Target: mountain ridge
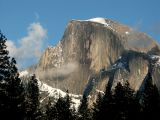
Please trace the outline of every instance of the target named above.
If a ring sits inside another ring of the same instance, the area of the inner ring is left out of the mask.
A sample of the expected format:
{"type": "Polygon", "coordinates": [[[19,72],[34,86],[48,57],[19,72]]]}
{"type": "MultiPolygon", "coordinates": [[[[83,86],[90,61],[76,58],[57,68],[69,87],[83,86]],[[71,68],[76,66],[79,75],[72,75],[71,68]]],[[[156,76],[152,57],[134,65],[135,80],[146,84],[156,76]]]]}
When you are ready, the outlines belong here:
{"type": "MultiPolygon", "coordinates": [[[[136,31],[133,29],[127,26],[114,21],[102,18],[93,18],[95,19],[83,20],[71,20],[67,25],[63,36],[59,43],[54,47],[47,48],[33,71],[37,74],[41,80],[54,87],[59,88],[63,90],[68,90],[74,93],[82,94],[85,90],[91,78],[98,75],[101,70],[108,68],[113,66],[120,57],[127,52],[132,51],[130,54],[125,54],[127,55],[126,59],[130,59],[129,55],[134,58],[128,61],[128,69],[134,69],[127,73],[131,86],[137,86],[133,84],[138,84],[132,79],[140,79],[141,82],[147,74],[150,62],[144,59],[143,56],[136,57],[135,53],[143,53],[149,55],[160,55],[160,49],[158,44],[151,38],[144,33],[136,31]],[[141,77],[138,73],[142,73],[141,77]]],[[[102,80],[98,81],[98,85],[94,87],[103,91],[107,82],[108,82],[111,76],[108,76],[102,80]]],[[[113,78],[117,78],[121,72],[115,73],[113,78]]],[[[157,75],[154,75],[154,79],[157,79],[157,75]]]]}

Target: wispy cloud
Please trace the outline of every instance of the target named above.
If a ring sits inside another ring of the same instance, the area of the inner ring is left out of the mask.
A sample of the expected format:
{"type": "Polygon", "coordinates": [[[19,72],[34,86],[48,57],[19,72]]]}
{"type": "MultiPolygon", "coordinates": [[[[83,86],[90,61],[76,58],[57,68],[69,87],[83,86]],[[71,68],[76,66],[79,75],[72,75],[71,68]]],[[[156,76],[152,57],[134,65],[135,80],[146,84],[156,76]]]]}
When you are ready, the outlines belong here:
{"type": "Polygon", "coordinates": [[[52,68],[44,71],[40,70],[37,69],[36,73],[36,77],[37,76],[42,79],[46,79],[47,81],[47,79],[51,80],[55,80],[53,79],[57,80],[57,78],[65,78],[69,76],[67,75],[69,75],[74,72],[75,72],[76,69],[77,71],[78,64],[75,62],[71,62],[73,63],[68,63],[63,65],[59,68],[52,68]]]}
{"type": "Polygon", "coordinates": [[[23,64],[27,64],[28,60],[32,60],[33,62],[33,60],[37,61],[40,57],[43,49],[45,46],[47,35],[47,30],[43,28],[41,24],[39,22],[35,22],[31,24],[30,24],[28,28],[28,32],[27,35],[22,38],[18,41],[18,44],[17,44],[11,40],[8,40],[6,44],[7,44],[8,47],[7,48],[9,51],[11,56],[16,58],[19,63],[17,63],[21,65],[19,66],[27,66],[23,64]]]}

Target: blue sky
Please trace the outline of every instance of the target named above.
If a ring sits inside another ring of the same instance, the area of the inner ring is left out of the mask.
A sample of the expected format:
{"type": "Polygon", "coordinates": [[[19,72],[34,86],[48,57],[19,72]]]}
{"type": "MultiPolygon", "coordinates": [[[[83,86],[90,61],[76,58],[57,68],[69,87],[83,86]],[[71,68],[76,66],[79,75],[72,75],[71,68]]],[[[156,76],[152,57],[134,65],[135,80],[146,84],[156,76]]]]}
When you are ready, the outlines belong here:
{"type": "MultiPolygon", "coordinates": [[[[48,44],[55,45],[61,38],[65,29],[66,24],[72,19],[87,19],[97,17],[103,17],[112,19],[136,28],[140,31],[146,32],[148,34],[159,42],[160,42],[160,12],[159,14],[160,9],[159,4],[160,6],[160,0],[0,0],[0,16],[1,14],[0,23],[0,27],[1,31],[5,34],[8,39],[14,42],[14,46],[19,47],[24,43],[19,42],[28,36],[29,36],[30,32],[35,28],[42,30],[46,34],[41,38],[45,40],[45,45],[39,49],[43,50],[48,44]]],[[[28,37],[31,38],[33,37],[28,37]]]]}

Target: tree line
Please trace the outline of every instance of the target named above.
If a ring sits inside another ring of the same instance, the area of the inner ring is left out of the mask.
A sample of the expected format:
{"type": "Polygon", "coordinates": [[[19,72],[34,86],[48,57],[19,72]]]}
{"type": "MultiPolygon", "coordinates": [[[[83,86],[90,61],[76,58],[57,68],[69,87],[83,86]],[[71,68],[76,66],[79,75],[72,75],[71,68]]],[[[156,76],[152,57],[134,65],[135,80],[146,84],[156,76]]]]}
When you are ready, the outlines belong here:
{"type": "Polygon", "coordinates": [[[6,38],[0,31],[0,119],[3,120],[12,120],[10,119],[17,120],[140,120],[138,119],[145,120],[151,120],[151,119],[155,120],[159,118],[160,110],[160,96],[157,87],[153,84],[152,80],[152,76],[149,71],[143,91],[134,91],[130,86],[128,82],[123,85],[119,82],[116,87],[112,91],[110,84],[106,84],[106,89],[103,96],[100,92],[97,96],[96,102],[93,103],[93,107],[89,105],[88,96],[82,96],[81,103],[78,109],[71,107],[72,102],[68,90],[66,96],[64,97],[59,96],[58,100],[55,102],[53,102],[52,98],[49,99],[47,104],[42,108],[39,101],[40,97],[38,85],[38,82],[35,75],[31,76],[27,83],[24,84],[22,80],[19,78],[19,74],[16,65],[16,61],[14,58],[10,58],[8,54],[6,43],[6,38]]]}

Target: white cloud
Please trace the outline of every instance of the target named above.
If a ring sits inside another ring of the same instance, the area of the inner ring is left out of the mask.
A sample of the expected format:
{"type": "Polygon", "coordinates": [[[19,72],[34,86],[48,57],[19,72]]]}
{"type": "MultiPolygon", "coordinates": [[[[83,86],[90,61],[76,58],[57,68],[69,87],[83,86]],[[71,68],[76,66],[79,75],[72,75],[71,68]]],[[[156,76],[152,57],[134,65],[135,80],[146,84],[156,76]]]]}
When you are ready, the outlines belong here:
{"type": "MultiPolygon", "coordinates": [[[[18,41],[18,45],[13,42],[14,41],[8,40],[6,43],[8,47],[6,48],[9,50],[10,56],[14,57],[16,58],[18,62],[23,62],[18,64],[26,63],[25,62],[26,60],[26,62],[30,59],[34,60],[38,60],[39,59],[42,52],[42,50],[45,46],[47,42],[46,43],[47,34],[47,30],[43,28],[41,24],[38,22],[34,23],[32,23],[28,28],[28,32],[26,36],[22,38],[18,41]]],[[[22,64],[21,66],[23,66],[22,64]]]]}
{"type": "Polygon", "coordinates": [[[7,46],[8,51],[9,49],[9,53],[11,56],[15,56],[15,55],[17,51],[17,49],[14,43],[15,42],[10,41],[12,40],[7,40],[6,44],[7,46]]]}

